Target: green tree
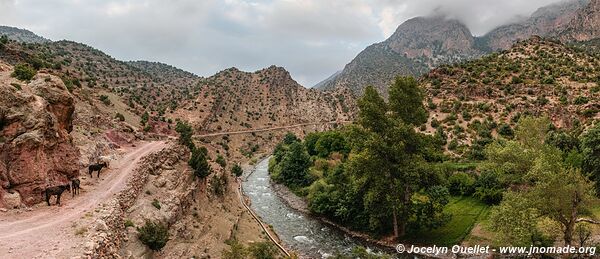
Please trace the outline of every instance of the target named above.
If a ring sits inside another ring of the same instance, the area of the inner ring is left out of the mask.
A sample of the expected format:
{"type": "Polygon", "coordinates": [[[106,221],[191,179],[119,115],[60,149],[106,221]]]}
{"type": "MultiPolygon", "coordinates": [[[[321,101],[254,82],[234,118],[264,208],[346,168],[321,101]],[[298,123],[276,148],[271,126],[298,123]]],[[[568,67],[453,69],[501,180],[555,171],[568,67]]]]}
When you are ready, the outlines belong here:
{"type": "Polygon", "coordinates": [[[221,166],[223,168],[227,167],[226,166],[226,162],[225,158],[221,155],[219,154],[216,159],[215,162],[221,166]]]}
{"type": "Polygon", "coordinates": [[[597,123],[594,127],[590,128],[581,138],[581,145],[583,157],[583,170],[596,184],[596,192],[600,194],[600,123],[597,123]]]}
{"type": "Polygon", "coordinates": [[[424,94],[422,90],[418,85],[416,80],[412,77],[397,77],[389,90],[389,107],[396,117],[405,123],[415,126],[418,126],[426,122],[428,117],[428,113],[423,105],[424,94]]]}
{"type": "Polygon", "coordinates": [[[205,179],[212,171],[210,164],[208,162],[208,153],[205,147],[195,148],[192,152],[191,158],[188,163],[193,170],[195,176],[201,179],[205,179]]]}
{"type": "Polygon", "coordinates": [[[382,97],[378,93],[373,86],[367,86],[363,95],[357,102],[360,110],[359,115],[358,113],[357,123],[365,128],[375,132],[380,132],[386,129],[388,125],[387,126],[388,118],[386,117],[387,109],[387,105],[382,97]]]}
{"type": "Polygon", "coordinates": [[[191,126],[187,122],[183,121],[177,121],[176,127],[175,129],[179,134],[179,143],[187,147],[191,150],[195,150],[195,145],[193,142],[192,138],[193,134],[193,130],[191,126]]]}
{"type": "Polygon", "coordinates": [[[248,249],[253,258],[258,259],[275,259],[277,254],[277,249],[272,243],[268,242],[258,242],[250,244],[250,245],[248,249]]]}
{"type": "Polygon", "coordinates": [[[230,250],[223,250],[222,255],[223,259],[246,259],[248,254],[248,252],[242,244],[241,244],[236,240],[229,240],[225,242],[230,246],[230,250]]]}
{"type": "Polygon", "coordinates": [[[150,221],[146,221],[145,225],[137,228],[138,232],[138,237],[141,242],[146,245],[151,249],[155,251],[160,251],[166,244],[169,238],[169,235],[167,226],[159,222],[155,223],[150,221]]]}
{"type": "Polygon", "coordinates": [[[232,168],[231,171],[231,173],[237,177],[239,177],[243,174],[243,170],[242,168],[239,164],[235,164],[232,168]]]}
{"type": "Polygon", "coordinates": [[[141,117],[141,122],[142,126],[146,125],[147,121],[148,123],[149,117],[149,113],[146,111],[141,117]]]}
{"type": "Polygon", "coordinates": [[[289,147],[288,152],[284,155],[280,164],[280,172],[278,180],[293,188],[301,187],[309,185],[312,182],[308,174],[308,169],[310,166],[310,158],[305,150],[303,145],[298,142],[293,142],[289,147]]]}
{"type": "Polygon", "coordinates": [[[11,76],[16,78],[20,80],[27,81],[31,80],[36,75],[37,71],[28,64],[24,63],[20,63],[16,65],[15,64],[14,70],[11,76]]]}
{"type": "Polygon", "coordinates": [[[0,35],[0,49],[3,49],[8,42],[9,41],[7,36],[6,35],[2,35],[1,37],[0,35]]]}

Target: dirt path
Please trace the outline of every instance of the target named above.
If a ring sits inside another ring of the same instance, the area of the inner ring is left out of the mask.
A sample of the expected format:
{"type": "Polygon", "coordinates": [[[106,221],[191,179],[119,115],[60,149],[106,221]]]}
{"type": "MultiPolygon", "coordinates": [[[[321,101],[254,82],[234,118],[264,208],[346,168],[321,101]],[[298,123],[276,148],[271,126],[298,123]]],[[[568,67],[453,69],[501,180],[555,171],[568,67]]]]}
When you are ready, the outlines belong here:
{"type": "MultiPolygon", "coordinates": [[[[71,198],[71,193],[65,192],[60,201],[64,204],[60,207],[54,205],[49,207],[44,204],[37,205],[34,210],[22,212],[12,212],[0,214],[0,258],[68,258],[82,255],[85,242],[85,235],[77,234],[77,223],[93,215],[94,210],[99,204],[108,200],[121,190],[126,184],[128,177],[136,167],[139,160],[147,154],[157,151],[166,146],[165,142],[149,142],[125,150],[125,155],[117,161],[112,163],[110,168],[101,172],[100,178],[86,179],[87,185],[82,186],[81,195],[71,198]]],[[[81,177],[89,177],[89,175],[82,173],[81,177]]]]}
{"type": "Polygon", "coordinates": [[[286,129],[314,125],[338,124],[344,124],[351,123],[351,121],[330,121],[328,122],[320,122],[306,123],[283,126],[271,127],[267,128],[251,129],[238,131],[224,132],[220,132],[203,134],[193,135],[197,138],[208,137],[226,135],[230,135],[243,134],[261,132],[286,129]]]}

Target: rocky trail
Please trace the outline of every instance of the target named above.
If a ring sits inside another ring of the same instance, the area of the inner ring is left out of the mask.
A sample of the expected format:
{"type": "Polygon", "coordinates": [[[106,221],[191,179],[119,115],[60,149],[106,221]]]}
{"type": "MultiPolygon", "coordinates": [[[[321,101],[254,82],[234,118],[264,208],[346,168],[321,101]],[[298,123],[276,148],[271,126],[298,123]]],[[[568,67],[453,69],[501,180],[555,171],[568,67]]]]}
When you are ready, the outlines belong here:
{"type": "Polygon", "coordinates": [[[92,217],[95,208],[102,203],[109,200],[125,187],[127,180],[143,157],[153,152],[158,151],[167,145],[163,141],[142,143],[135,147],[125,148],[124,154],[119,160],[112,162],[109,169],[104,169],[100,175],[100,179],[96,178],[88,179],[87,171],[81,173],[80,178],[85,178],[80,195],[72,198],[70,192],[65,192],[61,198],[62,206],[56,206],[54,197],[51,200],[52,207],[45,204],[38,204],[34,210],[18,211],[12,211],[0,214],[0,257],[5,258],[68,258],[82,256],[86,237],[80,232],[85,232],[85,226],[77,228],[79,222],[92,217]]]}
{"type": "Polygon", "coordinates": [[[280,126],[264,128],[251,129],[238,131],[220,132],[202,134],[194,135],[194,137],[199,138],[206,137],[210,137],[226,135],[234,135],[241,134],[254,133],[270,131],[289,129],[294,128],[315,125],[340,124],[347,124],[353,121],[328,121],[326,122],[318,122],[304,123],[284,126],[280,126]]]}

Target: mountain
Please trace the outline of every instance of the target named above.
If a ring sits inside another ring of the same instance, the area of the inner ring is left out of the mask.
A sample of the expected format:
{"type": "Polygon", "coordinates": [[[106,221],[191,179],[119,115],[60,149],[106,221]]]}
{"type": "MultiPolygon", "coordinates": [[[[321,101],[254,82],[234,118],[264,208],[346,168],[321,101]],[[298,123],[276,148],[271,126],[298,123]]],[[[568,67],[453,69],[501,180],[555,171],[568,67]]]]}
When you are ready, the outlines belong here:
{"type": "Polygon", "coordinates": [[[501,26],[489,32],[480,38],[486,47],[490,51],[502,50],[510,48],[515,41],[527,39],[533,35],[548,36],[552,34],[556,31],[564,30],[568,23],[576,16],[578,12],[588,4],[589,0],[573,0],[556,3],[537,9],[530,17],[522,21],[501,26]]]}
{"type": "Polygon", "coordinates": [[[516,43],[513,47],[500,53],[491,54],[481,58],[452,65],[443,65],[431,71],[421,78],[421,83],[427,93],[427,103],[430,113],[430,117],[426,127],[420,130],[440,136],[446,136],[450,147],[460,153],[466,150],[457,147],[470,145],[481,139],[488,139],[499,134],[508,137],[519,118],[525,115],[548,116],[558,128],[584,128],[600,117],[600,104],[594,100],[600,99],[600,87],[597,76],[600,63],[600,56],[584,52],[579,48],[566,45],[559,42],[534,36],[530,39],[516,43]],[[445,134],[435,133],[440,131],[445,134]]]}
{"type": "Polygon", "coordinates": [[[356,93],[360,94],[364,86],[371,84],[384,93],[390,81],[397,75],[402,74],[419,75],[440,64],[459,61],[465,59],[481,56],[483,53],[477,49],[475,40],[466,26],[456,20],[448,20],[442,17],[418,17],[409,20],[399,26],[393,35],[383,42],[369,46],[352,60],[336,78],[321,86],[320,89],[331,89],[342,86],[347,87],[356,93]]]}
{"type": "Polygon", "coordinates": [[[51,41],[47,39],[37,35],[29,30],[21,29],[13,27],[5,26],[0,26],[0,35],[4,35],[8,36],[9,39],[20,42],[31,43],[46,43],[51,41]]]}
{"type": "Polygon", "coordinates": [[[312,87],[313,88],[320,88],[325,85],[334,80],[340,75],[342,71],[340,70],[338,71],[337,71],[333,74],[327,78],[319,82],[312,87]]]}
{"type": "Polygon", "coordinates": [[[356,110],[353,98],[348,91],[325,92],[305,88],[292,79],[288,71],[280,67],[273,66],[254,72],[244,72],[234,68],[224,70],[199,82],[200,91],[193,100],[186,101],[176,113],[176,117],[188,120],[198,129],[205,132],[246,130],[250,128],[259,128],[306,123],[351,120],[356,110]]]}
{"type": "Polygon", "coordinates": [[[441,17],[419,17],[408,20],[399,26],[394,34],[383,42],[374,44],[368,47],[360,53],[350,62],[334,80],[329,80],[318,88],[322,90],[347,87],[359,96],[366,85],[374,85],[382,94],[387,95],[386,90],[388,86],[396,76],[401,75],[419,76],[442,64],[449,64],[480,57],[491,52],[510,48],[515,41],[527,39],[533,35],[550,36],[569,41],[589,40],[600,36],[600,32],[596,29],[599,22],[598,10],[600,5],[598,0],[571,0],[554,4],[539,9],[526,19],[499,27],[480,37],[473,36],[466,26],[458,21],[441,17]]]}
{"type": "Polygon", "coordinates": [[[595,39],[600,37],[600,29],[599,25],[600,21],[600,0],[591,0],[589,4],[579,11],[574,17],[568,24],[566,24],[565,28],[556,32],[558,38],[564,41],[587,41],[595,39]]]}

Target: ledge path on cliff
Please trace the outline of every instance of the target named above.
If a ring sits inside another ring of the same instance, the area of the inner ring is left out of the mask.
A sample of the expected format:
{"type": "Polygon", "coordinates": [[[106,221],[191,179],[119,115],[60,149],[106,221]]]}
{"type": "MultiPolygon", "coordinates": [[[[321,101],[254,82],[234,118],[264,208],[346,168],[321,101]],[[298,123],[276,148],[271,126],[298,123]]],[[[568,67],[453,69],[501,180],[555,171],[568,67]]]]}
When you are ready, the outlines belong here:
{"type": "MultiPolygon", "coordinates": [[[[78,235],[77,231],[85,231],[87,226],[76,228],[78,221],[91,216],[98,205],[109,200],[126,186],[127,180],[137,166],[141,158],[153,152],[158,151],[167,145],[163,141],[144,143],[132,148],[127,148],[123,157],[115,162],[111,163],[111,168],[101,171],[101,181],[93,177],[92,181],[97,180],[97,184],[91,185],[84,185],[81,194],[72,198],[69,192],[63,193],[61,207],[54,205],[54,198],[51,199],[52,207],[43,205],[31,211],[0,213],[0,257],[5,258],[68,258],[81,256],[86,241],[83,234],[78,235]]],[[[87,172],[82,172],[81,176],[87,176],[87,172]]]]}

